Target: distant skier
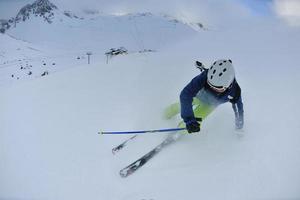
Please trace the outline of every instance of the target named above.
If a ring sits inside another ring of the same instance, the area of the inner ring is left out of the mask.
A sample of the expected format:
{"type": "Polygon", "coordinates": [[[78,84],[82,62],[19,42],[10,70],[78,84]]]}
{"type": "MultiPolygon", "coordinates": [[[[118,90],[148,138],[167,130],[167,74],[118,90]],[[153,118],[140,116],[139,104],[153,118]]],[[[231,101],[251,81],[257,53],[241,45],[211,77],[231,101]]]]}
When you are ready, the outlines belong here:
{"type": "Polygon", "coordinates": [[[209,69],[205,69],[201,63],[197,61],[196,62],[197,67],[203,72],[191,80],[191,82],[186,85],[180,94],[180,105],[177,103],[173,104],[166,109],[165,116],[168,119],[174,116],[180,112],[183,122],[179,124],[179,127],[184,127],[183,121],[188,133],[200,132],[200,124],[197,120],[198,117],[203,119],[208,115],[219,105],[228,102],[232,103],[232,107],[235,115],[235,123],[236,129],[242,129],[244,124],[244,113],[240,87],[236,81],[234,68],[231,60],[216,60],[209,69]]]}

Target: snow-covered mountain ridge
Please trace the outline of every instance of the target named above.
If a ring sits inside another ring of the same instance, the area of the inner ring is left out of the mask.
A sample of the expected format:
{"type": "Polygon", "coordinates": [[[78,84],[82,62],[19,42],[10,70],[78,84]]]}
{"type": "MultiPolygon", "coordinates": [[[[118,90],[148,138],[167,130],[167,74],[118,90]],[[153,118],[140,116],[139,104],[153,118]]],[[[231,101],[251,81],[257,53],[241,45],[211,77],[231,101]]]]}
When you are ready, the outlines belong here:
{"type": "Polygon", "coordinates": [[[202,30],[202,25],[189,23],[164,14],[142,13],[122,13],[108,14],[95,10],[82,13],[75,13],[71,11],[62,11],[55,5],[48,0],[37,0],[32,4],[28,4],[20,10],[15,18],[0,21],[2,25],[1,31],[6,33],[0,37],[7,39],[6,45],[0,46],[1,57],[0,60],[0,81],[5,82],[12,79],[20,80],[29,76],[27,75],[39,77],[46,72],[51,73],[69,66],[75,66],[85,60],[87,51],[93,53],[92,60],[106,60],[105,53],[111,49],[125,48],[130,53],[140,52],[141,53],[152,53],[195,36],[202,30]],[[24,66],[33,66],[33,68],[24,71],[24,66]],[[24,41],[19,44],[18,41],[24,41]],[[32,51],[33,48],[38,51],[32,51]]]}
{"type": "Polygon", "coordinates": [[[10,28],[12,27],[16,27],[17,23],[23,22],[30,19],[33,16],[42,18],[49,23],[52,23],[52,19],[54,16],[54,11],[58,9],[57,8],[54,4],[47,0],[36,0],[34,3],[25,5],[17,14],[16,17],[12,17],[11,19],[7,20],[1,20],[0,27],[0,32],[4,33],[5,32],[10,28]]]}
{"type": "MultiPolygon", "coordinates": [[[[130,13],[119,15],[121,14],[105,14],[97,10],[93,11],[88,10],[84,10],[82,14],[75,14],[71,11],[62,11],[55,5],[48,0],[36,0],[34,3],[25,5],[17,14],[16,17],[13,17],[8,20],[4,19],[0,19],[0,33],[5,33],[9,28],[16,27],[18,23],[27,21],[31,18],[36,17],[41,18],[45,21],[49,23],[49,24],[53,22],[54,18],[60,16],[60,21],[62,21],[62,15],[75,19],[80,19],[82,20],[86,18],[95,17],[95,15],[110,15],[120,17],[124,16],[137,17],[153,16],[154,14],[149,12],[141,13],[130,13]]],[[[157,15],[165,18],[171,22],[178,23],[182,23],[187,25],[198,31],[204,28],[203,24],[199,22],[189,22],[185,20],[179,19],[175,17],[163,14],[157,15]]]]}
{"type": "Polygon", "coordinates": [[[57,7],[49,1],[47,0],[38,0],[33,3],[34,4],[29,4],[22,8],[17,15],[15,19],[16,24],[17,23],[21,21],[25,21],[25,20],[29,19],[30,15],[33,15],[38,16],[44,18],[44,20],[48,22],[48,23],[52,23],[52,18],[54,15],[54,10],[57,10],[57,7]]]}

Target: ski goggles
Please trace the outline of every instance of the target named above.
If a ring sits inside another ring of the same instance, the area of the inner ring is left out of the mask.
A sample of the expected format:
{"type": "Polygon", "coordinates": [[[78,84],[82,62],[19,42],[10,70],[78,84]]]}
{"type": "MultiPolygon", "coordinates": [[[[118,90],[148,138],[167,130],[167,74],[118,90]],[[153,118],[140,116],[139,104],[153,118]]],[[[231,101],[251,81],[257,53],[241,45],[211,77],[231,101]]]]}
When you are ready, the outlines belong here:
{"type": "Polygon", "coordinates": [[[211,89],[219,93],[221,93],[225,92],[227,88],[222,86],[214,86],[207,81],[207,82],[211,89]]]}

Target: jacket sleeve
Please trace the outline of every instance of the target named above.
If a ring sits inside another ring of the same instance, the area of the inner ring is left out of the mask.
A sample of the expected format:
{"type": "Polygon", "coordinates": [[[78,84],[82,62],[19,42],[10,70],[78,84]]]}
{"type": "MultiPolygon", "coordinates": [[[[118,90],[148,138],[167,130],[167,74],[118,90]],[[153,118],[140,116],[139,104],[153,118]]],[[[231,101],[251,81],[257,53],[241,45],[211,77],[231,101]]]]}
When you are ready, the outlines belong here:
{"type": "Polygon", "coordinates": [[[193,97],[195,97],[198,92],[204,87],[206,80],[206,72],[204,72],[202,73],[191,80],[191,82],[187,84],[181,92],[180,95],[180,96],[181,116],[185,122],[189,121],[191,119],[195,119],[192,106],[193,97]]]}
{"type": "Polygon", "coordinates": [[[235,98],[231,101],[233,110],[234,110],[235,118],[235,124],[237,129],[239,129],[243,128],[244,122],[244,112],[242,98],[241,94],[241,90],[239,86],[240,85],[237,85],[237,89],[236,93],[235,98]]]}

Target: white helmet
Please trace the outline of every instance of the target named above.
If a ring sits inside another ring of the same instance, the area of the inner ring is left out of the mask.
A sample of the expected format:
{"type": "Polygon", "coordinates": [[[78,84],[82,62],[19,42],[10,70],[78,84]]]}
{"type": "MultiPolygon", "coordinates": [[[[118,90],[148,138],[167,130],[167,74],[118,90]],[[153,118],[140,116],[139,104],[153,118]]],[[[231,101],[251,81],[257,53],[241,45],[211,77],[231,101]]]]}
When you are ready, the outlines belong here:
{"type": "Polygon", "coordinates": [[[223,59],[221,60],[219,60],[215,61],[209,69],[207,75],[207,81],[210,86],[221,92],[227,89],[233,82],[235,78],[235,73],[233,65],[231,60],[227,60],[223,59]]]}

